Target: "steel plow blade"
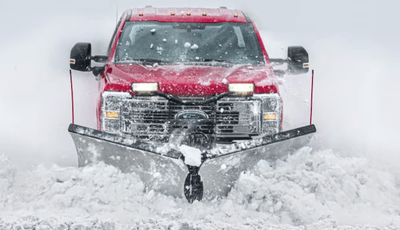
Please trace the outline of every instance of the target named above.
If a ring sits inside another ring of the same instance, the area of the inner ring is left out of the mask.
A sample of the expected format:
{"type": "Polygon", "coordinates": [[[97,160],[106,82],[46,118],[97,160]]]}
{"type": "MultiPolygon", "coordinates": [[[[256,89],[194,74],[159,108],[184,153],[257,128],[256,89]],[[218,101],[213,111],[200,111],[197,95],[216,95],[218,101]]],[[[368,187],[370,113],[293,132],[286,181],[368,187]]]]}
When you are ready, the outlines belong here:
{"type": "Polygon", "coordinates": [[[227,196],[230,191],[233,187],[235,183],[239,178],[241,173],[251,169],[261,160],[265,160],[269,162],[284,158],[300,148],[309,144],[312,134],[316,132],[315,126],[313,125],[303,127],[250,141],[239,143],[221,150],[217,153],[212,154],[202,165],[199,172],[203,182],[204,192],[204,198],[210,200],[218,197],[227,196]]]}
{"type": "Polygon", "coordinates": [[[167,156],[163,156],[162,153],[156,153],[156,146],[142,141],[140,139],[125,137],[100,131],[85,127],[71,124],[68,129],[74,141],[78,156],[78,166],[82,167],[102,161],[107,164],[119,168],[122,172],[127,173],[133,172],[140,176],[141,180],[145,183],[145,189],[148,191],[153,190],[167,195],[171,195],[177,197],[183,197],[183,185],[188,172],[186,165],[179,159],[180,153],[172,152],[167,156]]]}
{"type": "Polygon", "coordinates": [[[199,167],[186,165],[181,152],[175,150],[167,143],[147,142],[137,138],[121,136],[77,125],[71,124],[68,129],[73,139],[78,153],[78,163],[81,167],[102,161],[119,169],[125,173],[133,172],[139,175],[141,179],[145,184],[146,191],[153,190],[168,195],[179,197],[185,196],[190,203],[195,199],[201,200],[203,198],[209,200],[228,195],[241,173],[254,167],[260,160],[273,161],[283,158],[309,143],[312,134],[316,132],[315,126],[311,125],[250,140],[227,145],[222,145],[203,152],[201,165],[199,167]],[[188,184],[192,192],[192,185],[199,194],[186,195],[188,184]],[[188,180],[191,178],[198,178],[195,180],[188,180]]]}

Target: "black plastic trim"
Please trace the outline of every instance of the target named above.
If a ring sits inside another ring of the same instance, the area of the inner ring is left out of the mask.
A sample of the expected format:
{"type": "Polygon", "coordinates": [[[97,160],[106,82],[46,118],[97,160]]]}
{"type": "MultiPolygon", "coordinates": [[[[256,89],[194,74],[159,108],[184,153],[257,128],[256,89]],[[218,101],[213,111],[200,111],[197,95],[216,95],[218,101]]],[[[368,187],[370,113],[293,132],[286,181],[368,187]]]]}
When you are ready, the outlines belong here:
{"type": "Polygon", "coordinates": [[[116,35],[120,26],[121,20],[122,22],[122,16],[117,23],[116,28],[115,28],[110,42],[107,50],[107,56],[110,56],[111,49],[114,41],[116,37],[116,35]]]}
{"type": "MultiPolygon", "coordinates": [[[[255,31],[256,33],[255,28],[250,18],[247,13],[243,12],[242,12],[244,15],[246,20],[250,26],[252,31],[254,31],[255,34],[255,31]]],[[[264,57],[264,54],[262,49],[261,48],[260,42],[257,37],[257,44],[260,57],[264,57]]],[[[264,64],[264,61],[263,62],[264,64]]]]}
{"type": "Polygon", "coordinates": [[[252,23],[250,18],[247,13],[243,12],[242,12],[245,18],[248,23],[252,23]]]}
{"type": "Polygon", "coordinates": [[[126,11],[126,16],[125,21],[129,21],[132,15],[132,10],[130,9],[126,11]]]}

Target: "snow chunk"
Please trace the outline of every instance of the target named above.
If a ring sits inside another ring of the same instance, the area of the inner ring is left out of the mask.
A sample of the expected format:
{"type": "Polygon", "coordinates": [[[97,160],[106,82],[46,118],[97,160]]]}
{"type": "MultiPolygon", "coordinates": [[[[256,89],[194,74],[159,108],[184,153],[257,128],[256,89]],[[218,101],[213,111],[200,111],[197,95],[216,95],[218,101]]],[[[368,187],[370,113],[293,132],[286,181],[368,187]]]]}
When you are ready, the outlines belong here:
{"type": "Polygon", "coordinates": [[[185,145],[181,145],[179,149],[185,157],[185,164],[193,166],[197,166],[197,167],[201,165],[201,152],[199,149],[185,145]]]}
{"type": "Polygon", "coordinates": [[[191,44],[188,42],[187,41],[184,45],[185,48],[187,48],[191,47],[191,44]]]}
{"type": "Polygon", "coordinates": [[[154,33],[156,32],[156,29],[152,29],[151,32],[154,33]]]}
{"type": "Polygon", "coordinates": [[[193,50],[197,50],[199,48],[197,44],[193,44],[190,48],[193,50]]]}
{"type": "MultiPolygon", "coordinates": [[[[211,84],[211,78],[207,79],[198,79],[200,80],[196,83],[203,85],[204,86],[210,86],[211,84]]],[[[196,58],[197,60],[197,57],[196,58]]]]}

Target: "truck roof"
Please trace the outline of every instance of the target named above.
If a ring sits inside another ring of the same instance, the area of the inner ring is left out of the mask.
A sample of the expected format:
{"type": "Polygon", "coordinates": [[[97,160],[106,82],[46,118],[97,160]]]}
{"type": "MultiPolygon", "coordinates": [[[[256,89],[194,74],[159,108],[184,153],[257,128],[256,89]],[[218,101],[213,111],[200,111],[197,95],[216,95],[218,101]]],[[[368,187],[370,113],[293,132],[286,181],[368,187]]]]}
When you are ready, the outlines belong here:
{"type": "Polygon", "coordinates": [[[217,8],[160,8],[146,7],[144,8],[136,8],[125,11],[128,15],[129,21],[148,21],[171,22],[185,22],[212,23],[227,22],[246,23],[249,21],[246,16],[242,11],[233,9],[217,8]]]}

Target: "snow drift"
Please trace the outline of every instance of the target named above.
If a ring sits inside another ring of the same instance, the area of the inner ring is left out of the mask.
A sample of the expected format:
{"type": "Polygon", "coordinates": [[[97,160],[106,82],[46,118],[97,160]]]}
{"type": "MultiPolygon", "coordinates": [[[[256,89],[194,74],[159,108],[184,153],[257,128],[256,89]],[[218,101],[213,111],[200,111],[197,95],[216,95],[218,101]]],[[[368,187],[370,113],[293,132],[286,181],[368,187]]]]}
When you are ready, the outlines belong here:
{"type": "Polygon", "coordinates": [[[82,168],[39,165],[31,169],[22,170],[15,167],[5,156],[1,154],[0,185],[0,213],[1,219],[0,226],[16,226],[32,225],[39,229],[51,229],[81,229],[101,226],[105,229],[155,228],[162,229],[216,229],[220,228],[237,229],[253,229],[268,226],[272,229],[301,229],[305,226],[309,229],[333,228],[344,229],[366,229],[375,225],[389,229],[400,226],[400,176],[392,173],[372,168],[367,159],[352,157],[340,157],[330,150],[314,150],[308,146],[301,149],[283,161],[269,162],[261,161],[250,171],[243,173],[228,196],[224,199],[188,204],[186,200],[163,195],[152,191],[144,192],[144,185],[136,174],[124,174],[115,168],[101,163],[82,168]]]}

